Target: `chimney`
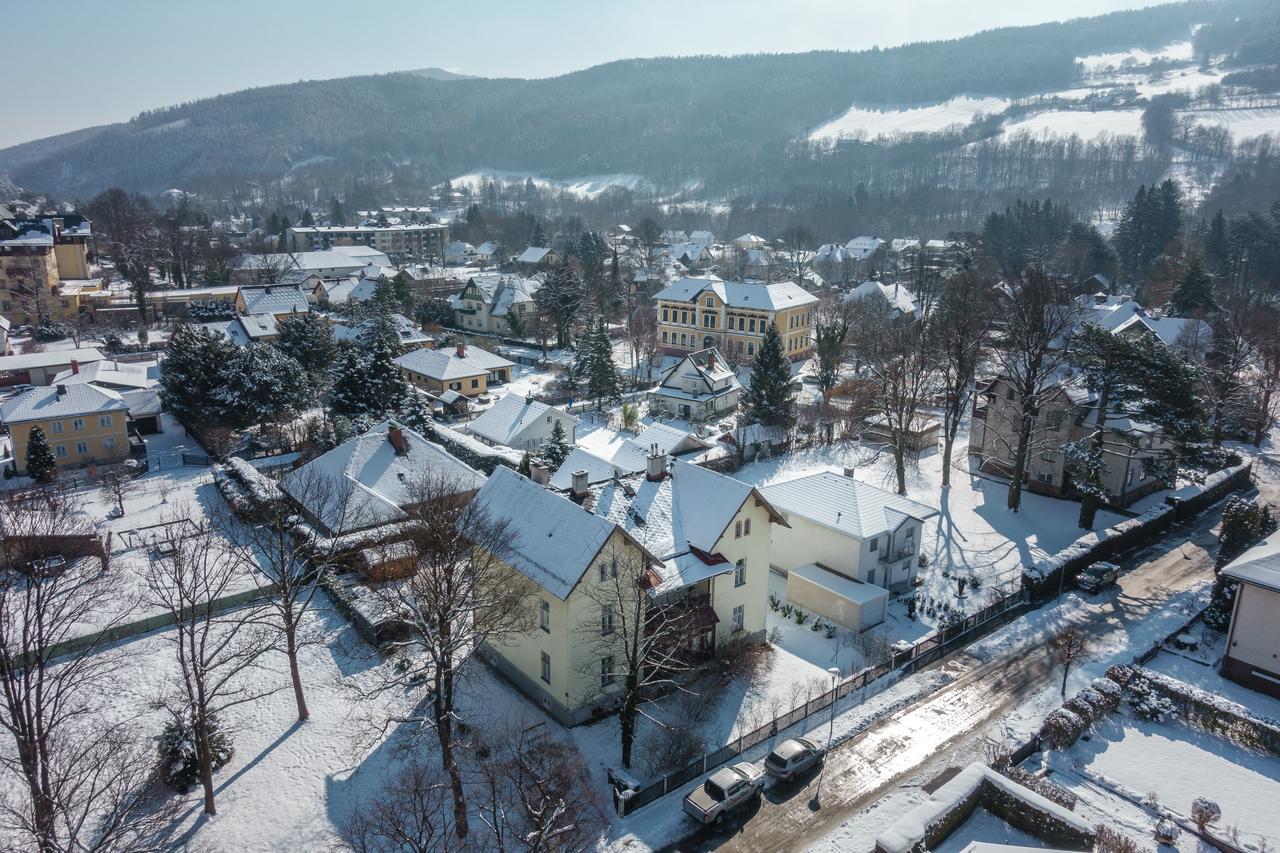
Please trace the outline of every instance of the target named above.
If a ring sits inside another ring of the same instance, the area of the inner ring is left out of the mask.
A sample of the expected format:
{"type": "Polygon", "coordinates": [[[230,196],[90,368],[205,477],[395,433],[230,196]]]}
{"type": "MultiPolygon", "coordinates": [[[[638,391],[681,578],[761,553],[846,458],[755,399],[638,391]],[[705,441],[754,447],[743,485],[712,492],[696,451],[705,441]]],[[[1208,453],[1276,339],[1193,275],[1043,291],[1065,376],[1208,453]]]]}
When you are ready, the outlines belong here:
{"type": "Polygon", "coordinates": [[[856,479],[855,472],[857,468],[845,466],[843,470],[843,475],[847,478],[852,479],[856,479]]]}
{"type": "Polygon", "coordinates": [[[535,459],[530,462],[530,478],[533,482],[543,486],[547,486],[550,480],[551,472],[547,465],[535,459]]]}
{"type": "Polygon", "coordinates": [[[531,392],[526,394],[526,405],[532,405],[535,401],[535,396],[531,392]]]}
{"type": "Polygon", "coordinates": [[[464,343],[459,343],[456,347],[456,353],[457,357],[462,358],[466,358],[466,347],[464,343]]]}
{"type": "Polygon", "coordinates": [[[403,456],[407,455],[407,445],[405,441],[402,429],[398,424],[392,423],[388,428],[387,436],[390,443],[392,445],[397,456],[403,456]]]}
{"type": "Polygon", "coordinates": [[[67,386],[64,384],[59,384],[55,386],[56,395],[59,397],[65,396],[67,393],[67,386]]]}
{"type": "Polygon", "coordinates": [[[576,501],[580,501],[584,499],[588,492],[588,474],[587,470],[583,469],[572,472],[571,496],[576,501]]]}
{"type": "Polygon", "coordinates": [[[649,453],[646,460],[646,479],[650,481],[658,481],[662,480],[666,473],[666,454],[659,452],[656,442],[650,446],[649,453]]]}
{"type": "Polygon", "coordinates": [[[78,360],[72,359],[70,363],[70,368],[73,375],[79,374],[80,370],[80,366],[78,360]]]}

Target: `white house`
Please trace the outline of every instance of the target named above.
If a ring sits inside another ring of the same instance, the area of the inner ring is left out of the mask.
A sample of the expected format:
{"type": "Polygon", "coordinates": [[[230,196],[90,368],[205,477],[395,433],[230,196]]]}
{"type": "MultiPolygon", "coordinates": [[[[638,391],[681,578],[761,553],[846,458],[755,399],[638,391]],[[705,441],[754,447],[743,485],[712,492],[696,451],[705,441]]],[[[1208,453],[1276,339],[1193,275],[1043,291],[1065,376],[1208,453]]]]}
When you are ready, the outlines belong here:
{"type": "Polygon", "coordinates": [[[743,389],[733,370],[714,346],[686,355],[662,373],[658,385],[649,394],[650,412],[668,412],[679,417],[700,420],[716,418],[737,408],[743,389]]]}
{"type": "Polygon", "coordinates": [[[1280,698],[1280,534],[1274,534],[1246,551],[1221,570],[1221,575],[1236,581],[1238,585],[1227,640],[1226,652],[1221,664],[1221,671],[1224,676],[1262,693],[1280,698]]]}
{"type": "Polygon", "coordinates": [[[561,425],[567,442],[572,446],[576,441],[576,428],[580,421],[577,417],[528,396],[509,393],[500,398],[488,409],[466,426],[467,431],[490,445],[501,445],[521,450],[533,450],[541,447],[549,441],[556,423],[561,425]]]}
{"type": "Polygon", "coordinates": [[[916,574],[924,522],[938,511],[921,503],[834,472],[823,472],[763,487],[762,494],[782,514],[788,525],[773,528],[771,559],[774,566],[793,575],[799,569],[798,581],[788,578],[789,598],[795,588],[807,608],[861,631],[883,620],[888,590],[904,590],[910,586],[916,574]],[[824,589],[823,596],[812,595],[814,586],[824,589]],[[876,589],[861,590],[845,581],[876,589]],[[850,596],[850,589],[858,589],[858,595],[850,596]]]}
{"type": "Polygon", "coordinates": [[[896,283],[890,284],[868,280],[852,290],[844,297],[846,302],[867,301],[882,307],[894,317],[914,317],[917,310],[916,297],[906,288],[896,283]]]}
{"type": "Polygon", "coordinates": [[[453,241],[446,246],[444,254],[445,265],[462,266],[476,259],[476,247],[466,241],[453,241]]]}
{"type": "MultiPolygon", "coordinates": [[[[434,342],[433,338],[425,333],[418,324],[401,314],[393,313],[387,318],[395,329],[402,352],[407,352],[414,349],[428,346],[434,342]]],[[[332,333],[335,341],[340,342],[361,343],[376,328],[377,322],[372,317],[350,326],[340,324],[333,326],[332,333]]]]}

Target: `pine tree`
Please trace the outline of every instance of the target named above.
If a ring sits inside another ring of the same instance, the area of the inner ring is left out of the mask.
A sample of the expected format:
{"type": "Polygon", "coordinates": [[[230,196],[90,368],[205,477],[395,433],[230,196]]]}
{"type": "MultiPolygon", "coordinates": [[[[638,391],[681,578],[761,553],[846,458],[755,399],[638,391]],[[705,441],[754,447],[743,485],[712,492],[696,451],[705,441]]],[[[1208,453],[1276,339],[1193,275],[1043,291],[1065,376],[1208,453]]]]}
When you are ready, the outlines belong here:
{"type": "Polygon", "coordinates": [[[563,463],[571,451],[564,429],[558,418],[553,425],[552,433],[547,443],[543,448],[541,454],[551,470],[557,470],[563,463]]]}
{"type": "Polygon", "coordinates": [[[339,199],[336,197],[331,198],[329,214],[329,220],[331,225],[345,225],[345,212],[339,199]]]}
{"type": "Polygon", "coordinates": [[[359,347],[345,346],[340,349],[340,354],[334,369],[330,397],[330,406],[335,413],[351,418],[368,413],[370,409],[365,380],[367,371],[365,354],[359,347]]]}
{"type": "Polygon", "coordinates": [[[369,404],[369,414],[379,417],[397,410],[409,390],[399,366],[393,362],[400,354],[399,332],[389,315],[381,314],[374,318],[372,328],[365,338],[364,347],[366,358],[366,391],[369,404]]]}
{"type": "Polygon", "coordinates": [[[298,362],[318,386],[326,381],[337,355],[337,349],[329,323],[318,313],[306,312],[286,317],[278,323],[278,335],[275,346],[298,362]]]}
{"type": "Polygon", "coordinates": [[[423,395],[410,389],[405,395],[396,413],[397,419],[404,425],[417,432],[425,434],[431,427],[433,420],[430,409],[423,395]]]}
{"type": "Polygon", "coordinates": [[[795,405],[791,390],[791,375],[790,366],[785,356],[781,337],[775,324],[771,322],[754,361],[751,379],[751,385],[746,398],[746,410],[749,419],[765,426],[778,426],[789,430],[795,421],[795,405]]]}
{"type": "Polygon", "coordinates": [[[539,247],[544,248],[549,246],[549,240],[542,226],[541,222],[535,219],[529,237],[529,245],[533,247],[539,247]]]}
{"type": "Polygon", "coordinates": [[[32,427],[29,433],[25,459],[27,475],[37,482],[44,483],[51,482],[56,475],[57,467],[53,451],[42,428],[38,425],[32,427]]]}
{"type": "Polygon", "coordinates": [[[587,363],[587,372],[585,378],[588,397],[595,400],[598,409],[605,403],[613,404],[621,400],[621,388],[617,369],[613,359],[612,344],[602,315],[597,315],[588,343],[590,353],[587,363]]]}
{"type": "Polygon", "coordinates": [[[522,456],[516,472],[526,477],[532,477],[532,456],[527,450],[522,456]]]}
{"type": "Polygon", "coordinates": [[[238,351],[223,371],[223,383],[215,394],[225,413],[225,423],[237,427],[274,425],[296,418],[315,401],[314,387],[310,376],[296,360],[270,344],[252,343],[238,351]]]}
{"type": "Polygon", "coordinates": [[[1214,291],[1214,285],[1212,277],[1198,258],[1192,258],[1183,277],[1174,290],[1171,299],[1170,307],[1174,316],[1183,317],[1200,317],[1216,313],[1219,309],[1214,291]]]}
{"type": "Polygon", "coordinates": [[[226,370],[237,360],[238,348],[223,336],[206,328],[182,324],[171,333],[166,348],[166,356],[160,382],[160,396],[167,410],[189,429],[197,431],[227,425],[230,416],[220,400],[219,391],[226,383],[226,370]]]}

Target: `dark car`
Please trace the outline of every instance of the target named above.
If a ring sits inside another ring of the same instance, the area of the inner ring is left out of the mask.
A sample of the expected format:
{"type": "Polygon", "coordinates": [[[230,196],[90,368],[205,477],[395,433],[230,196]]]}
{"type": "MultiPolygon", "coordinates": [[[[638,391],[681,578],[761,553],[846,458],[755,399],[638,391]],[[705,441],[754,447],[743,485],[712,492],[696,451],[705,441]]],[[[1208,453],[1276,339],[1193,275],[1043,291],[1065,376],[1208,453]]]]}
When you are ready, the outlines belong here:
{"type": "Polygon", "coordinates": [[[817,765],[822,759],[826,750],[815,742],[806,738],[796,738],[783,741],[765,758],[765,771],[770,777],[782,781],[789,781],[805,771],[817,765]]]}
{"type": "Polygon", "coordinates": [[[1097,562],[1081,572],[1076,580],[1076,586],[1087,592],[1098,592],[1116,583],[1120,572],[1120,567],[1110,562],[1097,562]]]}

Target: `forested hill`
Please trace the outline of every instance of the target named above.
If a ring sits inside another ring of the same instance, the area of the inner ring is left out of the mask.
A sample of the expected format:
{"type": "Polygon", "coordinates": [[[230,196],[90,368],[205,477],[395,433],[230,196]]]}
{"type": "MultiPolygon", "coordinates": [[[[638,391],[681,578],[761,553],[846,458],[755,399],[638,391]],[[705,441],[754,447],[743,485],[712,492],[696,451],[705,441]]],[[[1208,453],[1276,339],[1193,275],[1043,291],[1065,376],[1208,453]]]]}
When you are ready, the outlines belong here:
{"type": "Polygon", "coordinates": [[[413,72],[297,83],[247,90],[159,110],[86,134],[50,138],[50,152],[34,158],[0,150],[0,162],[21,187],[83,197],[112,184],[139,190],[222,188],[248,179],[271,180],[303,166],[339,174],[392,175],[409,182],[436,181],[481,166],[536,171],[551,177],[624,172],[641,174],[668,188],[696,176],[710,189],[732,188],[740,176],[766,172],[804,132],[857,103],[872,104],[931,102],[961,94],[1020,95],[1067,86],[1075,76],[1077,56],[1133,47],[1153,47],[1187,36],[1191,24],[1229,20],[1260,0],[1196,1],[1067,22],[989,31],[956,40],[853,52],[623,60],[550,79],[432,79],[413,72]]]}

